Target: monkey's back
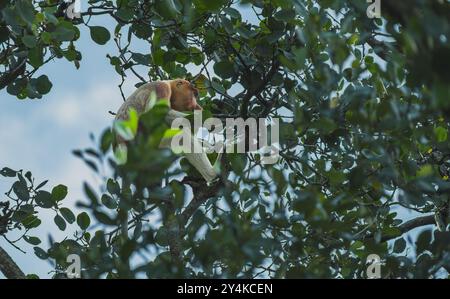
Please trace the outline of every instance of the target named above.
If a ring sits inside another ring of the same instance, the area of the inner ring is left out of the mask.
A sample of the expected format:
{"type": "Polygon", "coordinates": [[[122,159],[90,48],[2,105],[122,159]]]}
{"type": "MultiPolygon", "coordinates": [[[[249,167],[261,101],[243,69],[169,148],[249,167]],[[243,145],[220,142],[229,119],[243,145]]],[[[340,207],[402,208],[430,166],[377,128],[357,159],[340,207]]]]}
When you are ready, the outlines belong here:
{"type": "Polygon", "coordinates": [[[117,112],[115,119],[118,120],[126,120],[129,116],[129,112],[130,108],[135,109],[139,115],[144,112],[148,104],[152,92],[155,92],[157,99],[166,99],[170,100],[171,93],[169,84],[164,81],[156,81],[152,82],[146,83],[141,86],[129,96],[125,102],[121,106],[117,112]]]}

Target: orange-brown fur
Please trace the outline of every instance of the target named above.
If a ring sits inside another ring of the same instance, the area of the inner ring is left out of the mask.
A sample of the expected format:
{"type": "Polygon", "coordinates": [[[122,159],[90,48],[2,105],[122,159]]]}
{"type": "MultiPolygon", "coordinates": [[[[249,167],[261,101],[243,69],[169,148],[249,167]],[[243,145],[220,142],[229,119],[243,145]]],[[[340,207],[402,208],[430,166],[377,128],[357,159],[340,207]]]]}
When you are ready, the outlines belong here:
{"type": "Polygon", "coordinates": [[[140,114],[144,112],[150,98],[151,92],[155,92],[157,99],[169,99],[170,101],[171,108],[178,111],[183,111],[202,110],[201,106],[197,103],[198,91],[189,81],[181,79],[176,79],[176,80],[149,82],[141,86],[124,102],[117,112],[116,119],[124,120],[128,118],[128,112],[130,108],[133,108],[140,114]]]}

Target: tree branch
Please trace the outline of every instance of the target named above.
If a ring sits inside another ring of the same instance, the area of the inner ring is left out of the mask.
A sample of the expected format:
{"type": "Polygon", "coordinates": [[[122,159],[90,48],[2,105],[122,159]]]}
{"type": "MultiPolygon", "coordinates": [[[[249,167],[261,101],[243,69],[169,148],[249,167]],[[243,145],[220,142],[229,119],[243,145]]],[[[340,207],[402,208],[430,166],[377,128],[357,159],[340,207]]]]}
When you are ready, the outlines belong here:
{"type": "MultiPolygon", "coordinates": [[[[198,182],[187,177],[184,178],[182,182],[192,187],[194,196],[188,205],[178,217],[174,217],[168,221],[166,225],[167,229],[167,237],[172,260],[179,263],[182,261],[182,243],[185,233],[185,226],[197,209],[209,199],[217,194],[222,186],[226,186],[226,179],[228,171],[224,171],[221,176],[221,179],[212,186],[206,186],[205,182],[198,182]]],[[[226,169],[224,160],[222,160],[222,165],[224,169],[226,169]]]]}
{"type": "MultiPolygon", "coordinates": [[[[386,242],[390,240],[394,239],[415,228],[428,225],[435,224],[434,215],[427,215],[429,216],[424,216],[415,218],[404,223],[397,227],[401,231],[399,232],[401,233],[382,236],[381,241],[382,242],[386,242]]],[[[370,234],[362,237],[361,239],[364,240],[370,239],[374,238],[374,234],[370,234]]]]}
{"type": "Polygon", "coordinates": [[[244,119],[248,118],[248,109],[249,103],[252,97],[255,96],[259,95],[267,86],[267,85],[278,70],[279,66],[279,61],[274,58],[272,62],[272,66],[268,72],[264,77],[259,86],[254,89],[250,90],[247,91],[243,98],[241,106],[241,114],[244,119]]]}
{"type": "Polygon", "coordinates": [[[11,279],[25,279],[26,277],[24,273],[23,272],[9,255],[1,246],[0,249],[0,271],[4,274],[6,278],[11,279]]]}
{"type": "Polygon", "coordinates": [[[0,90],[4,88],[14,81],[16,79],[22,74],[24,73],[27,59],[22,59],[16,66],[12,68],[7,72],[3,74],[0,78],[0,90]]]}

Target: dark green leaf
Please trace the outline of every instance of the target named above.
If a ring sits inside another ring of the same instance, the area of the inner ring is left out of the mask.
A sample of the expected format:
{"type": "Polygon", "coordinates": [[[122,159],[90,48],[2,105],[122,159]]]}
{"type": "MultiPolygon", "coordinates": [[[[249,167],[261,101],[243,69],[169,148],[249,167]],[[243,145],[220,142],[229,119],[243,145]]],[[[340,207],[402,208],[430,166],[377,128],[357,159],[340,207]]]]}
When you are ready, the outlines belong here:
{"type": "Polygon", "coordinates": [[[79,227],[83,230],[85,230],[89,227],[90,223],[90,218],[86,212],[81,212],[77,217],[77,223],[79,227]]]}
{"type": "Polygon", "coordinates": [[[5,177],[15,177],[17,172],[7,167],[5,167],[0,171],[0,175],[1,175],[5,177]]]}
{"type": "Polygon", "coordinates": [[[116,209],[117,207],[117,202],[110,196],[106,194],[103,194],[101,200],[104,206],[105,205],[107,208],[112,209],[116,209]]]}
{"type": "Polygon", "coordinates": [[[34,247],[34,251],[35,255],[41,259],[45,260],[49,257],[48,256],[47,252],[42,249],[43,248],[38,247],[34,247]]]}
{"type": "Polygon", "coordinates": [[[197,9],[204,11],[213,11],[217,10],[223,6],[226,2],[225,0],[217,0],[213,1],[209,0],[193,0],[193,2],[195,5],[197,9]]]}
{"type": "Polygon", "coordinates": [[[41,240],[37,237],[28,236],[24,236],[24,240],[28,243],[32,245],[39,245],[41,242],[41,240]]]}
{"type": "Polygon", "coordinates": [[[63,207],[64,208],[60,208],[59,211],[66,221],[70,224],[74,223],[75,221],[75,216],[71,210],[63,207]]]}
{"type": "Polygon", "coordinates": [[[109,31],[105,28],[100,26],[94,26],[90,27],[90,33],[92,40],[98,44],[103,45],[107,43],[110,39],[110,35],[109,31]]]}
{"type": "Polygon", "coordinates": [[[22,42],[29,48],[33,48],[37,45],[37,41],[35,37],[36,36],[30,35],[26,35],[22,37],[22,42]]]}
{"type": "Polygon", "coordinates": [[[41,94],[46,94],[51,90],[52,86],[52,84],[46,75],[41,75],[41,76],[37,78],[36,85],[37,91],[41,94]]]}
{"type": "Polygon", "coordinates": [[[16,0],[16,8],[19,15],[28,25],[32,24],[34,20],[34,13],[35,11],[31,1],[27,0],[16,0]]]}
{"type": "Polygon", "coordinates": [[[52,199],[51,193],[42,190],[37,192],[35,199],[37,205],[43,208],[50,208],[54,206],[55,206],[55,202],[52,199]]]}
{"type": "Polygon", "coordinates": [[[214,65],[214,70],[217,75],[225,79],[232,77],[234,74],[233,64],[229,62],[225,61],[220,61],[222,62],[219,62],[214,65]]]}
{"type": "Polygon", "coordinates": [[[61,185],[58,185],[53,188],[51,193],[52,199],[54,202],[58,202],[62,200],[67,196],[68,190],[66,186],[59,184],[61,185]]]}
{"type": "Polygon", "coordinates": [[[94,211],[94,215],[100,223],[102,223],[106,225],[114,225],[117,223],[112,219],[106,214],[102,212],[98,211],[94,211]]]}
{"type": "Polygon", "coordinates": [[[22,181],[18,181],[14,183],[12,187],[14,192],[20,200],[25,201],[27,201],[29,198],[29,191],[27,185],[27,184],[22,181]]]}
{"type": "Polygon", "coordinates": [[[67,28],[64,26],[59,25],[54,32],[51,33],[52,38],[56,40],[61,42],[66,41],[71,41],[75,38],[76,34],[75,34],[74,30],[67,28]]]}
{"type": "Polygon", "coordinates": [[[66,229],[66,223],[64,219],[59,215],[57,215],[54,217],[54,221],[58,228],[63,231],[66,229]]]}
{"type": "Polygon", "coordinates": [[[107,188],[108,192],[114,195],[120,195],[120,187],[118,183],[112,179],[108,179],[107,184],[107,188]]]}
{"type": "Polygon", "coordinates": [[[399,253],[403,252],[406,247],[406,241],[402,238],[400,238],[396,240],[394,244],[394,248],[393,249],[395,253],[399,253]]]}
{"type": "Polygon", "coordinates": [[[41,223],[41,220],[34,215],[29,215],[28,217],[24,218],[21,222],[24,226],[26,229],[30,229],[38,227],[41,223]]]}
{"type": "Polygon", "coordinates": [[[42,182],[34,189],[37,190],[41,188],[47,184],[48,182],[48,180],[46,180],[42,182]]]}

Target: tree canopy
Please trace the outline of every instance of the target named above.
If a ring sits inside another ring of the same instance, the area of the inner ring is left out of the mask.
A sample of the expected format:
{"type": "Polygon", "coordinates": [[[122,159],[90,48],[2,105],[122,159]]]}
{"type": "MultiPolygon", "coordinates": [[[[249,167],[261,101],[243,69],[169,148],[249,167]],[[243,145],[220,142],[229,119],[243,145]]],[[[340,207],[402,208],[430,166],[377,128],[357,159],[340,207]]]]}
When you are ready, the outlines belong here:
{"type": "MultiPolygon", "coordinates": [[[[55,262],[55,277],[64,277],[69,254],[81,256],[82,277],[137,277],[304,278],[308,277],[355,278],[366,277],[366,257],[376,253],[382,260],[381,274],[386,278],[425,278],[447,276],[450,271],[449,193],[450,153],[448,130],[450,123],[449,1],[381,1],[381,17],[370,18],[366,1],[260,0],[118,0],[114,1],[92,0],[82,2],[80,15],[68,14],[68,4],[60,0],[7,0],[0,3],[0,87],[19,99],[45,98],[52,88],[51,78],[35,72],[58,59],[67,59],[77,67],[84,62],[77,46],[81,27],[88,26],[92,42],[101,45],[112,42],[118,49],[106,57],[123,82],[133,75],[143,82],[183,77],[194,81],[200,88],[205,113],[223,119],[230,117],[280,119],[280,159],[275,165],[262,165],[259,157],[251,154],[224,154],[220,183],[208,187],[182,159],[180,167],[174,167],[180,157],[157,146],[168,127],[162,125],[167,106],[158,104],[138,119],[146,133],[138,136],[129,147],[127,163],[119,165],[111,153],[112,131],[107,127],[97,141],[98,147],[73,151],[105,182],[100,186],[84,185],[86,199],[74,210],[63,207],[70,197],[65,186],[59,185],[45,191],[45,182],[37,185],[30,172],[17,171],[4,166],[0,175],[17,179],[0,201],[0,236],[21,230],[23,240],[34,246],[35,256],[55,262]],[[33,234],[33,228],[41,225],[40,212],[44,209],[54,210],[54,224],[63,232],[69,225],[77,226],[77,233],[62,240],[50,239],[49,247],[33,234]],[[110,16],[115,22],[114,30],[90,24],[90,20],[101,15],[110,16]],[[415,211],[414,218],[406,220],[401,211],[415,211]],[[408,232],[423,225],[422,230],[412,238],[408,232]],[[135,50],[137,42],[148,45],[147,50],[135,50]]],[[[12,263],[5,267],[7,258],[0,250],[0,270],[9,277],[24,277],[12,263]]]]}

